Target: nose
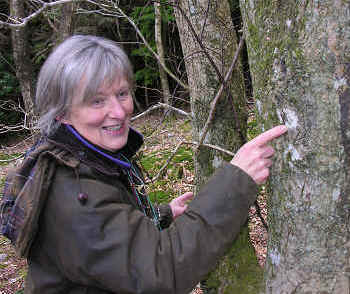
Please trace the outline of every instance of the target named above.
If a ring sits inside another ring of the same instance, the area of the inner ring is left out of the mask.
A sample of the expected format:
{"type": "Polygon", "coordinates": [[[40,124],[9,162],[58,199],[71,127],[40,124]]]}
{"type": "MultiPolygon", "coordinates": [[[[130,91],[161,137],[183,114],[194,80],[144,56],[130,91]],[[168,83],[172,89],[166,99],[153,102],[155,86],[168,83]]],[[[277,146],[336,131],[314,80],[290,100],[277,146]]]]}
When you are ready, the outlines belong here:
{"type": "Polygon", "coordinates": [[[119,120],[123,120],[126,118],[127,114],[125,109],[123,105],[119,100],[114,97],[112,98],[110,98],[110,103],[109,110],[108,114],[110,118],[119,119],[119,120]]]}

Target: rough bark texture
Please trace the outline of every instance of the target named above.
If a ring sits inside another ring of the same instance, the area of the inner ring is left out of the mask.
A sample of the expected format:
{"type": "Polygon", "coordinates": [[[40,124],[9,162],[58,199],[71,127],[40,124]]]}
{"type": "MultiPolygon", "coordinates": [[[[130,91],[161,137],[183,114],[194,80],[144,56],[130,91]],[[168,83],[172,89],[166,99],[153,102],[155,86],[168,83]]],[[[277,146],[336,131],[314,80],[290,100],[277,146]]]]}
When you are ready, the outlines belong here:
{"type": "Polygon", "coordinates": [[[61,14],[58,32],[57,35],[57,39],[56,43],[59,44],[65,40],[67,38],[73,34],[74,28],[74,15],[75,7],[79,4],[77,3],[67,3],[63,5],[62,4],[61,14]]]}
{"type": "Polygon", "coordinates": [[[276,142],[277,150],[270,183],[269,224],[270,231],[266,267],[266,293],[340,294],[349,293],[349,253],[350,139],[350,91],[349,87],[350,71],[350,2],[342,0],[326,1],[297,1],[291,0],[277,1],[241,0],[241,7],[244,14],[244,23],[248,46],[249,59],[258,114],[264,130],[275,124],[284,123],[289,127],[289,134],[276,142]]]}
{"type": "MultiPolygon", "coordinates": [[[[26,31],[26,27],[19,28],[13,28],[11,31],[12,42],[13,50],[13,54],[16,67],[16,75],[19,81],[25,109],[26,113],[26,127],[32,127],[35,119],[34,112],[34,102],[35,91],[34,87],[32,67],[28,47],[28,43],[26,31]]],[[[19,19],[24,17],[24,2],[21,0],[10,0],[10,10],[11,18],[15,19],[19,19]]]]}
{"type": "MultiPolygon", "coordinates": [[[[161,61],[165,64],[165,58],[164,47],[162,39],[162,23],[161,4],[157,2],[154,2],[155,16],[155,39],[157,50],[158,55],[161,61]]],[[[158,63],[159,65],[159,70],[162,89],[163,95],[163,99],[164,103],[169,104],[170,98],[171,97],[167,75],[160,63],[158,63]]]]}
{"type": "MultiPolygon", "coordinates": [[[[193,139],[198,142],[200,138],[209,113],[210,103],[214,98],[220,86],[219,77],[191,31],[185,17],[181,13],[181,8],[191,23],[193,28],[223,77],[232,62],[237,46],[237,40],[231,19],[229,5],[227,1],[218,0],[214,1],[202,0],[184,0],[175,2],[181,7],[175,9],[176,19],[180,35],[187,73],[191,99],[191,107],[193,118],[193,139]]],[[[236,68],[228,84],[229,89],[223,93],[218,104],[211,126],[204,142],[220,146],[226,149],[235,151],[243,144],[245,139],[247,118],[243,77],[240,63],[236,68]]],[[[250,272],[251,284],[258,284],[259,276],[259,270],[253,248],[249,245],[247,230],[245,230],[240,242],[232,247],[229,253],[220,263],[216,272],[212,273],[207,280],[207,285],[210,293],[256,293],[255,287],[247,286],[246,280],[250,278],[246,276],[250,272]]],[[[213,172],[225,160],[232,160],[219,152],[202,147],[195,158],[196,187],[199,188],[213,172]]]]}

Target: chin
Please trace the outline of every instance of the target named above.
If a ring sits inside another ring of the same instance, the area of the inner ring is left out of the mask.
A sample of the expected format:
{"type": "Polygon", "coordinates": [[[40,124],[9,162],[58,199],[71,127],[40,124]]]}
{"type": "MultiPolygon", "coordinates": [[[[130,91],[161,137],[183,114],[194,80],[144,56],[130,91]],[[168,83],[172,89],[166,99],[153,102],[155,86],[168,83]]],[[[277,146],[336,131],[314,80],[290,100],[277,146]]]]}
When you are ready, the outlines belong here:
{"type": "Polygon", "coordinates": [[[124,140],[115,144],[107,145],[108,146],[104,147],[110,151],[115,152],[121,149],[126,146],[127,142],[127,138],[126,140],[124,140]]]}

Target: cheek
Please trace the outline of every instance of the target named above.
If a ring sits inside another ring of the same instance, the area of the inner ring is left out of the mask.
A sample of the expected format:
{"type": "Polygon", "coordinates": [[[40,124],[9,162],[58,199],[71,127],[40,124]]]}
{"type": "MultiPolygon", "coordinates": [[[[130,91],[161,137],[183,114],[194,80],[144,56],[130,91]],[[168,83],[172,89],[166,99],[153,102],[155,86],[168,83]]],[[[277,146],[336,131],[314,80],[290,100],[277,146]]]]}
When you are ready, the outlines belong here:
{"type": "Polygon", "coordinates": [[[77,120],[81,122],[80,123],[86,126],[87,127],[95,127],[101,125],[105,119],[105,116],[103,112],[98,111],[94,110],[95,111],[87,111],[82,115],[78,118],[77,116],[77,120]]]}

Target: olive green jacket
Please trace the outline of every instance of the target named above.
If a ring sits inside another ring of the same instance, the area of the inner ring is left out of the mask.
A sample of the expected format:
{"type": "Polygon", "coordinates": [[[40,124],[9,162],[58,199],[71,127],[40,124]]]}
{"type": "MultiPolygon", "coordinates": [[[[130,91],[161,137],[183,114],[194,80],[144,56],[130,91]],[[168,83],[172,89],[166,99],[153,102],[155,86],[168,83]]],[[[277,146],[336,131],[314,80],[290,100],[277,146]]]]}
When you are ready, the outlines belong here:
{"type": "MultiPolygon", "coordinates": [[[[48,184],[50,189],[40,216],[38,231],[29,253],[28,260],[29,269],[25,289],[25,294],[49,294],[57,293],[74,294],[87,293],[91,294],[114,293],[122,294],[131,293],[173,293],[184,294],[189,292],[215,265],[219,257],[223,255],[247,219],[248,209],[256,198],[257,188],[251,178],[238,168],[226,163],[216,172],[191,203],[185,213],[177,218],[167,229],[159,231],[151,220],[139,211],[121,176],[116,173],[103,173],[103,166],[93,166],[83,159],[85,155],[66,152],[55,152],[50,161],[56,162],[56,169],[48,184]]],[[[52,141],[58,149],[71,148],[52,141]]]]}

